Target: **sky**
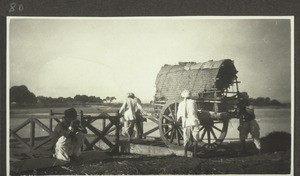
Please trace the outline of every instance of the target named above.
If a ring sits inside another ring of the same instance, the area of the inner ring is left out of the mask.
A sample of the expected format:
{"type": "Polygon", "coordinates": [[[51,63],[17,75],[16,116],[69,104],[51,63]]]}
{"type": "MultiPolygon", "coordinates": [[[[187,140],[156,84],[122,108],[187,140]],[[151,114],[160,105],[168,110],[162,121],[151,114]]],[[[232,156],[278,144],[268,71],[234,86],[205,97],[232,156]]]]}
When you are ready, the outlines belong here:
{"type": "Polygon", "coordinates": [[[8,47],[9,86],[25,85],[37,96],[66,97],[73,97],[78,94],[98,97],[115,96],[119,102],[123,100],[127,92],[133,92],[144,102],[149,102],[153,99],[155,92],[155,80],[159,71],[164,64],[178,64],[178,62],[204,62],[211,60],[232,59],[238,71],[238,80],[241,81],[239,87],[241,91],[247,91],[250,97],[267,97],[288,103],[291,99],[291,19],[238,19],[197,17],[169,17],[95,18],[10,18],[8,25],[8,47]]]}

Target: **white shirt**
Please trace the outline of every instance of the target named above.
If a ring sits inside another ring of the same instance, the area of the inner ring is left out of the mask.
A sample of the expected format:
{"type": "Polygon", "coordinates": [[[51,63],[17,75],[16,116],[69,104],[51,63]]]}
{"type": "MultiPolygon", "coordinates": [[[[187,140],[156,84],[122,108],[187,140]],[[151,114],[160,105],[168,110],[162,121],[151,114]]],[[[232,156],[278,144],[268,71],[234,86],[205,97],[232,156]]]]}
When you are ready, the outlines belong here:
{"type": "Polygon", "coordinates": [[[124,117],[126,121],[130,120],[134,120],[136,119],[135,115],[135,111],[136,113],[138,109],[139,111],[139,109],[143,111],[143,110],[139,102],[141,101],[137,98],[126,98],[126,99],[123,103],[122,107],[120,108],[119,113],[121,114],[123,110],[125,110],[124,115],[124,117]]]}
{"type": "Polygon", "coordinates": [[[187,99],[179,103],[177,114],[177,119],[178,121],[181,117],[182,119],[182,124],[183,128],[187,127],[188,126],[198,126],[200,123],[197,117],[197,107],[196,102],[195,100],[187,99]]]}

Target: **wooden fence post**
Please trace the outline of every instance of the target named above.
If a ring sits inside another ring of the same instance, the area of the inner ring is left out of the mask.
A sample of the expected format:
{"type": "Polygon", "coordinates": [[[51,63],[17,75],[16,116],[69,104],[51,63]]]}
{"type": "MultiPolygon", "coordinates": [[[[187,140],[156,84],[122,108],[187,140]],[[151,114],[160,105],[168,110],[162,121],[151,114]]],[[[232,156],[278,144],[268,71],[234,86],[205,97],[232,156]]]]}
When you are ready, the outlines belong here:
{"type": "Polygon", "coordinates": [[[49,127],[52,132],[53,130],[53,119],[51,117],[49,120],[49,127]]]}
{"type": "Polygon", "coordinates": [[[104,130],[106,125],[106,121],[105,117],[102,121],[102,130],[104,130]]]}
{"type": "MultiPolygon", "coordinates": [[[[49,127],[52,132],[53,130],[53,121],[52,117],[50,117],[49,122],[49,127]]],[[[53,112],[51,108],[50,110],[50,116],[54,115],[53,114],[53,112]]]]}
{"type": "Polygon", "coordinates": [[[33,119],[33,117],[31,117],[31,121],[30,136],[30,141],[31,151],[33,149],[35,137],[35,123],[33,119]]]}
{"type": "Polygon", "coordinates": [[[79,118],[80,122],[81,122],[83,118],[83,112],[84,111],[80,110],[80,120],[79,118]]]}
{"type": "MultiPolygon", "coordinates": [[[[82,122],[83,118],[83,112],[84,111],[80,110],[80,115],[79,119],[82,126],[82,124],[83,120],[82,122]]],[[[83,144],[81,147],[81,151],[85,150],[84,149],[83,144]]],[[[84,126],[84,128],[85,128],[85,127],[84,126]]]]}
{"type": "Polygon", "coordinates": [[[120,151],[119,146],[120,148],[119,143],[119,138],[120,124],[120,115],[118,111],[117,113],[117,117],[116,115],[115,119],[116,117],[115,122],[116,127],[115,132],[115,150],[116,154],[119,154],[119,149],[120,151]]]}

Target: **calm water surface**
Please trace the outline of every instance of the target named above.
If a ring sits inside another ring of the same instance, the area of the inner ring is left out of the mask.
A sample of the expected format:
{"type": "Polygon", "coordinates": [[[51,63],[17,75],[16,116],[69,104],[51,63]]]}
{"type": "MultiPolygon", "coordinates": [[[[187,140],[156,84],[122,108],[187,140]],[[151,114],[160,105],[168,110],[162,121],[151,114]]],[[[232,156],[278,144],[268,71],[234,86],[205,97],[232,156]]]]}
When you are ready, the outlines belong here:
{"type": "MultiPolygon", "coordinates": [[[[275,109],[255,109],[256,118],[260,126],[260,131],[261,137],[265,136],[270,133],[274,131],[282,131],[286,132],[291,133],[291,110],[286,108],[281,108],[275,109]]],[[[26,120],[29,117],[33,115],[40,115],[38,116],[48,115],[48,113],[44,113],[32,114],[33,113],[25,115],[17,114],[11,114],[10,123],[10,130],[16,127],[26,120]]],[[[225,140],[235,139],[239,138],[238,137],[238,119],[231,119],[229,123],[228,132],[225,140]]],[[[30,126],[29,123],[26,127],[18,131],[18,135],[22,137],[29,137],[30,126]]],[[[144,123],[144,131],[148,131],[157,125],[149,119],[148,122],[144,123]]],[[[36,136],[44,136],[49,134],[37,125],[36,124],[36,136]]],[[[93,123],[94,126],[99,126],[101,130],[102,121],[98,120],[93,123]]],[[[40,119],[44,124],[49,125],[49,119],[40,119]]],[[[160,137],[158,130],[149,136],[160,137]]],[[[53,121],[53,126],[55,126],[57,122],[53,121]]]]}

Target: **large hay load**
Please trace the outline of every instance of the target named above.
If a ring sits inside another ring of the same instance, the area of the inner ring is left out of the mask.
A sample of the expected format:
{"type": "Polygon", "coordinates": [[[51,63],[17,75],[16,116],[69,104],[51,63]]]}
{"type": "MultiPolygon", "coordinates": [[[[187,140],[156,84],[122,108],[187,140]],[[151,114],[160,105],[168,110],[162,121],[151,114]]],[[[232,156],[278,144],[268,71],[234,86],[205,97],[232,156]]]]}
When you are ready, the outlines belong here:
{"type": "Polygon", "coordinates": [[[185,62],[179,63],[179,65],[167,65],[163,66],[157,76],[156,81],[156,89],[155,100],[167,100],[179,98],[181,93],[184,89],[190,90],[194,98],[198,98],[199,93],[216,89],[223,92],[231,86],[233,82],[236,78],[237,71],[234,65],[232,60],[227,59],[225,60],[213,61],[203,62],[205,63],[185,62]]]}
{"type": "Polygon", "coordinates": [[[192,98],[196,100],[199,111],[198,115],[201,122],[200,139],[204,147],[208,149],[214,149],[223,141],[226,135],[228,127],[229,113],[234,112],[237,99],[238,91],[237,71],[232,60],[228,59],[215,61],[210,61],[202,63],[188,62],[181,62],[177,65],[166,65],[162,67],[156,78],[156,91],[154,100],[155,110],[155,115],[158,121],[159,129],[161,137],[167,146],[178,145],[182,145],[182,133],[181,124],[177,122],[176,117],[178,104],[181,100],[182,102],[181,93],[184,89],[191,90],[192,98]]]}

